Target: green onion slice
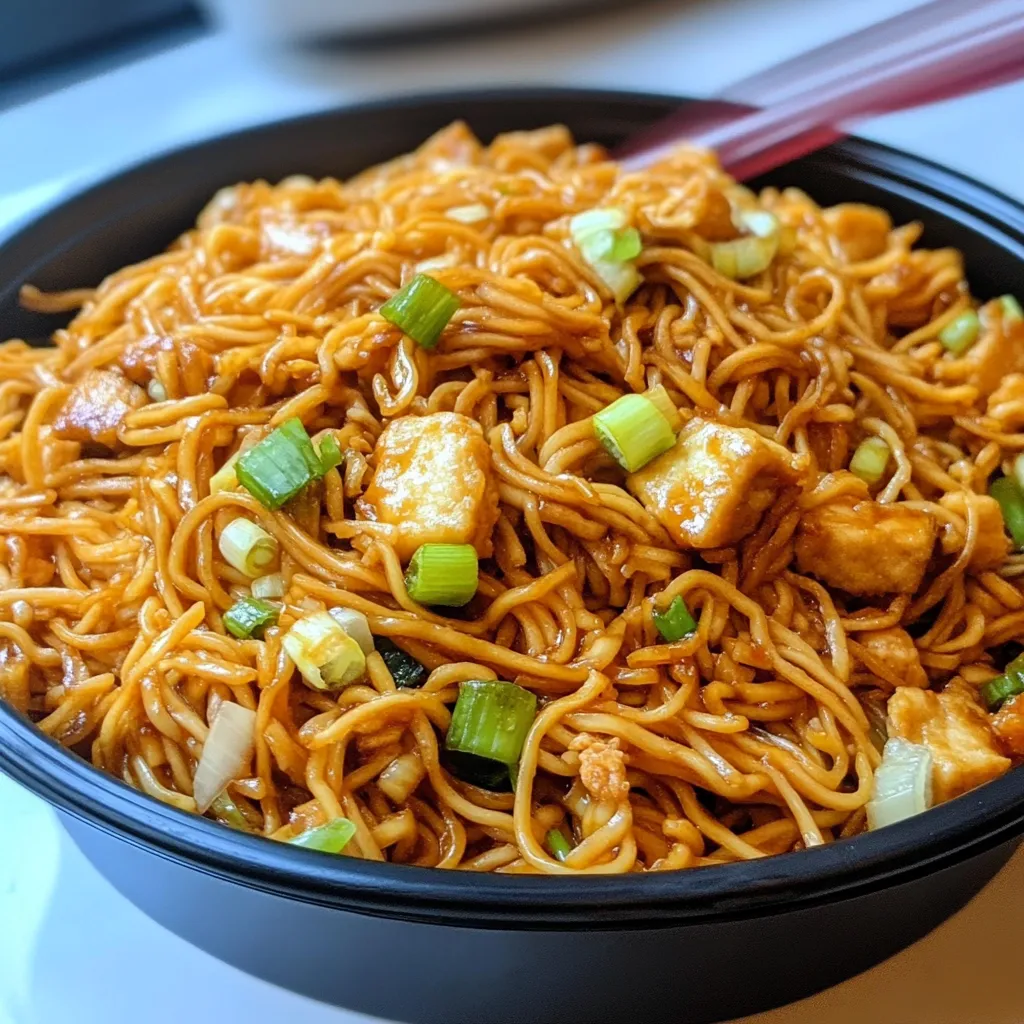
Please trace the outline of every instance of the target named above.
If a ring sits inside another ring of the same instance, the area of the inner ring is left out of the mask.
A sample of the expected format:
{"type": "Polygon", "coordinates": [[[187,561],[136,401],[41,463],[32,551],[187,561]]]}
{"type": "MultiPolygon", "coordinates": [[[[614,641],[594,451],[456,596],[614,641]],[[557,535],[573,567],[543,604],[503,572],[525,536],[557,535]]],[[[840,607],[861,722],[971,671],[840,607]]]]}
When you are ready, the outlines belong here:
{"type": "Polygon", "coordinates": [[[325,853],[339,854],[356,833],[356,826],[348,818],[339,817],[321,826],[310,829],[289,840],[290,844],[325,853]]]}
{"type": "Polygon", "coordinates": [[[226,561],[241,573],[254,578],[260,576],[275,561],[278,551],[278,544],[275,538],[260,526],[244,518],[239,517],[233,520],[222,530],[218,540],[218,547],[226,561]]]}
{"type": "Polygon", "coordinates": [[[886,741],[881,764],[875,773],[873,796],[866,806],[869,828],[876,829],[904,820],[929,808],[932,802],[932,756],[927,747],[898,738],[886,741]]]}
{"type": "Polygon", "coordinates": [[[321,461],[301,421],[293,417],[277,428],[263,440],[242,454],[236,464],[237,477],[244,487],[264,506],[271,509],[278,509],[294,497],[306,486],[323,475],[321,461]]]}
{"type": "Polygon", "coordinates": [[[310,614],[295,622],[284,637],[282,643],[286,652],[295,664],[306,683],[313,689],[324,691],[336,690],[362,677],[365,672],[365,656],[358,642],[350,636],[330,614],[325,611],[310,614]]]}
{"type": "Polygon", "coordinates": [[[991,712],[997,710],[1005,700],[1024,692],[1024,655],[1020,655],[1008,663],[1004,671],[1004,675],[991,680],[981,686],[978,692],[991,712]]]}
{"type": "Polygon", "coordinates": [[[389,671],[397,687],[402,688],[415,688],[421,686],[427,677],[427,669],[418,661],[395,644],[390,638],[375,635],[374,642],[376,649],[389,671]]]}
{"type": "Polygon", "coordinates": [[[1017,550],[1024,548],[1024,492],[1014,479],[1006,476],[993,481],[989,488],[989,495],[997,501],[1000,506],[1005,524],[1017,550]]]}
{"type": "Polygon", "coordinates": [[[279,609],[266,601],[252,598],[245,598],[238,601],[223,614],[223,625],[231,634],[240,639],[247,639],[253,637],[260,637],[267,626],[275,624],[279,616],[279,609]]]}
{"type": "Polygon", "coordinates": [[[550,851],[555,858],[560,861],[565,861],[566,857],[572,852],[572,846],[560,829],[552,829],[547,832],[546,838],[547,844],[550,851]]]}
{"type": "Polygon", "coordinates": [[[697,624],[688,609],[683,598],[677,595],[670,604],[667,610],[663,612],[653,612],[652,619],[655,627],[666,642],[674,643],[693,633],[697,629],[697,624]]]}
{"type": "Polygon", "coordinates": [[[419,604],[458,607],[465,605],[475,595],[478,584],[478,560],[475,548],[469,544],[428,543],[421,546],[413,555],[406,572],[405,581],[409,596],[419,604]]]}
{"type": "Polygon", "coordinates": [[[961,355],[969,349],[977,340],[980,330],[980,320],[976,311],[972,309],[963,312],[945,326],[939,334],[939,339],[945,348],[954,355],[961,355]]]}
{"type": "Polygon", "coordinates": [[[224,789],[211,803],[209,809],[220,822],[230,827],[243,831],[249,831],[248,821],[238,806],[224,789]]]}
{"type": "Polygon", "coordinates": [[[629,262],[614,262],[606,260],[599,260],[592,264],[592,268],[612,294],[617,304],[622,305],[643,282],[642,276],[634,265],[629,262]]]}
{"type": "Polygon", "coordinates": [[[509,682],[487,680],[483,681],[466,681],[461,684],[446,739],[446,750],[453,752],[474,755],[509,766],[517,764],[524,743],[536,713],[537,699],[533,693],[509,682]]]}
{"type": "Polygon", "coordinates": [[[642,395],[628,393],[592,417],[595,435],[609,454],[626,472],[634,472],[673,446],[676,438],[670,424],[654,402],[642,395]]]}
{"type": "Polygon", "coordinates": [[[573,217],[569,226],[571,238],[585,260],[611,292],[619,305],[623,304],[642,282],[641,274],[631,262],[642,251],[642,239],[637,229],[628,225],[626,212],[613,208],[588,210],[573,217]]]}
{"type": "Polygon", "coordinates": [[[851,459],[849,468],[852,473],[870,485],[877,484],[883,476],[891,454],[889,446],[884,440],[878,437],[870,437],[862,441],[855,451],[851,459]]]}
{"type": "Polygon", "coordinates": [[[1000,297],[999,301],[1001,305],[1003,318],[1008,321],[1017,321],[1024,320],[1024,309],[1018,299],[1013,294],[1007,294],[1000,297]]]}
{"type": "Polygon", "coordinates": [[[460,305],[459,297],[442,284],[426,274],[417,274],[412,280],[392,296],[380,309],[380,314],[414,340],[417,344],[426,349],[433,349],[437,344],[444,329],[460,305]]]}
{"type": "Polygon", "coordinates": [[[286,589],[283,575],[279,573],[273,573],[255,579],[250,586],[251,597],[261,600],[274,600],[283,598],[286,589]]]}
{"type": "Polygon", "coordinates": [[[663,385],[658,384],[644,392],[643,396],[653,403],[669,424],[670,428],[675,432],[681,428],[683,422],[680,413],[663,385]]]}
{"type": "Polygon", "coordinates": [[[318,454],[321,465],[321,475],[343,463],[344,456],[333,434],[326,434],[320,443],[318,454]]]}

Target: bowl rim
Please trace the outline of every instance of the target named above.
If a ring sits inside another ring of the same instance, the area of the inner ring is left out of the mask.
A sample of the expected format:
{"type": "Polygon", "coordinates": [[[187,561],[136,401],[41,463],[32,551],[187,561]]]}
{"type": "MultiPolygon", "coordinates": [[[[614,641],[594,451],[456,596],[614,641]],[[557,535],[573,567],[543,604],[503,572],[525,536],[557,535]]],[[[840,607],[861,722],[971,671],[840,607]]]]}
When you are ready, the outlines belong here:
{"type": "MultiPolygon", "coordinates": [[[[155,800],[64,749],[0,700],[0,769],[64,813],[154,854],[232,882],[289,898],[382,917],[483,927],[564,928],[666,926],[761,915],[847,897],[910,880],[1018,838],[1024,828],[1024,767],[902,824],[818,848],[719,866],[710,871],[682,871],[626,876],[546,877],[482,874],[370,862],[348,857],[327,858],[314,852],[238,832],[155,800]]],[[[375,99],[243,128],[160,153],[65,197],[0,234],[0,254],[59,229],[60,218],[83,206],[103,204],[107,195],[135,179],[149,177],[173,163],[195,159],[210,149],[293,129],[315,130],[318,126],[379,111],[411,112],[454,104],[515,106],[556,101],[590,106],[609,102],[649,112],[686,102],[685,97],[618,90],[530,86],[470,92],[464,89],[375,99]]],[[[844,168],[844,173],[915,202],[927,196],[929,210],[942,212],[1024,260],[1024,205],[983,184],[935,163],[874,142],[851,138],[805,160],[844,168]]]]}

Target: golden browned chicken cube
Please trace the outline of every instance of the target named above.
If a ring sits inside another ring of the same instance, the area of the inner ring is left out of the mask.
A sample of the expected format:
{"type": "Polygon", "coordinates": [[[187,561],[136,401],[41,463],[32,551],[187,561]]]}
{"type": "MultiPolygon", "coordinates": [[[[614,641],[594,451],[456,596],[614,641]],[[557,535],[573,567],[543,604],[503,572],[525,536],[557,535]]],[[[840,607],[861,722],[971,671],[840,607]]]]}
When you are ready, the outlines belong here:
{"type": "Polygon", "coordinates": [[[146,392],[117,371],[91,369],[82,374],[55,419],[54,429],[57,436],[67,440],[96,443],[112,449],[117,445],[117,431],[125,416],[149,401],[146,392]]]}
{"type": "Polygon", "coordinates": [[[707,549],[734,544],[755,529],[765,510],[774,503],[783,489],[799,483],[809,461],[747,428],[731,427],[697,417],[684,426],[675,446],[626,479],[628,487],[682,548],[707,549]]]}
{"type": "Polygon", "coordinates": [[[959,517],[964,523],[963,530],[952,524],[944,525],[941,542],[943,551],[947,553],[960,553],[965,542],[968,507],[972,509],[978,521],[978,535],[974,550],[968,563],[968,569],[979,573],[998,568],[1003,563],[1010,551],[1010,540],[1005,531],[1003,516],[997,501],[987,495],[964,492],[948,492],[940,498],[939,503],[959,517]]]}
{"type": "Polygon", "coordinates": [[[405,416],[391,422],[378,439],[375,449],[375,469],[371,483],[356,506],[360,517],[394,527],[393,544],[400,558],[406,561],[424,543],[472,543],[481,557],[488,557],[492,551],[491,533],[497,517],[498,495],[493,479],[492,456],[479,423],[461,414],[442,412],[423,416],[405,416]]]}
{"type": "Polygon", "coordinates": [[[1007,700],[993,717],[991,721],[992,727],[999,741],[1003,753],[1013,757],[1024,757],[1024,694],[1020,694],[1007,700]]]}
{"type": "Polygon", "coordinates": [[[836,253],[849,262],[861,262],[881,255],[885,250],[892,225],[891,219],[885,211],[861,203],[842,203],[825,210],[822,216],[834,236],[833,245],[840,251],[836,253]]]}
{"type": "Polygon", "coordinates": [[[1011,767],[1011,760],[1000,753],[996,736],[971,686],[956,676],[941,693],[909,687],[898,687],[888,702],[889,734],[927,747],[933,758],[933,790],[936,804],[951,799],[1003,774],[1011,767]]]}
{"type": "Polygon", "coordinates": [[[851,504],[831,503],[809,509],[801,518],[795,541],[796,560],[800,571],[818,578],[828,585],[856,595],[877,595],[891,593],[913,593],[919,588],[932,553],[937,532],[936,522],[925,512],[896,505],[885,505],[868,499],[851,504]]]}
{"type": "Polygon", "coordinates": [[[907,631],[898,626],[874,631],[856,634],[856,639],[865,650],[864,665],[872,672],[887,681],[895,680],[908,686],[926,688],[929,682],[913,639],[907,631]]]}

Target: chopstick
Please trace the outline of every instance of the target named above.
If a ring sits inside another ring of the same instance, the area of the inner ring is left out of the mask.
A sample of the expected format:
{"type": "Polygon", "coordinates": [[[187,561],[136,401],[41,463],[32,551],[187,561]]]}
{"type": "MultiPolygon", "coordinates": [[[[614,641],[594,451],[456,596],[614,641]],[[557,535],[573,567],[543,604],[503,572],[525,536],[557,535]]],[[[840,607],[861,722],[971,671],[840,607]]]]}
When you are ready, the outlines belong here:
{"type": "Polygon", "coordinates": [[[634,168],[649,165],[681,141],[716,149],[723,166],[739,179],[755,176],[839,139],[859,120],[977,91],[1024,77],[1024,10],[1018,0],[982,0],[965,9],[949,0],[934,0],[906,13],[860,31],[733,84],[715,101],[687,106],[629,141],[620,152],[624,165],[634,168]]]}

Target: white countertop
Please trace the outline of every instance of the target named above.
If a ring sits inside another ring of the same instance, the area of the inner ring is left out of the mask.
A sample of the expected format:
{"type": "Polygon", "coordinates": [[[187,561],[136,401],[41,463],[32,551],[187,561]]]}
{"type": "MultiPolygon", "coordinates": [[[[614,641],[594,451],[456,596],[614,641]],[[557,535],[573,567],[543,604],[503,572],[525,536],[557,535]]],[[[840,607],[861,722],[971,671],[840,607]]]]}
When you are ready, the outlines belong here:
{"type": "MultiPolygon", "coordinates": [[[[505,84],[585,85],[705,95],[771,63],[914,4],[911,0],[867,0],[842,4],[820,0],[720,0],[636,3],[624,9],[526,28],[495,35],[392,49],[259,52],[220,34],[208,37],[0,113],[0,228],[76,187],[154,153],[233,128],[373,96],[505,84]]],[[[45,805],[0,776],[0,1024],[201,1024],[365,1024],[371,1019],[305,1000],[227,967],[156,926],[113,890],[70,844],[45,805]]],[[[1022,1024],[1024,1017],[1021,952],[1024,947],[1024,850],[982,895],[928,938],[876,969],[807,1001],[743,1022],[759,1024],[1022,1024]]],[[[1024,200],[1024,82],[967,98],[873,121],[860,133],[947,164],[1024,200]]]]}

